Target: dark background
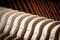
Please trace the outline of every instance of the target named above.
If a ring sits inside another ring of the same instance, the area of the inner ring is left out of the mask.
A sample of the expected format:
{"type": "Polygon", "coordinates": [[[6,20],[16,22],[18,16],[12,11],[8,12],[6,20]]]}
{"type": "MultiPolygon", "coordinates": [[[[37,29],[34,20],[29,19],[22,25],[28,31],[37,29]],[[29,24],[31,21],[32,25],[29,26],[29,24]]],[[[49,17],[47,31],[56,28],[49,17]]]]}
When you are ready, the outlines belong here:
{"type": "Polygon", "coordinates": [[[16,10],[27,12],[29,12],[29,13],[41,16],[54,19],[56,20],[60,20],[60,1],[58,0],[0,0],[0,6],[10,8],[16,10]]]}

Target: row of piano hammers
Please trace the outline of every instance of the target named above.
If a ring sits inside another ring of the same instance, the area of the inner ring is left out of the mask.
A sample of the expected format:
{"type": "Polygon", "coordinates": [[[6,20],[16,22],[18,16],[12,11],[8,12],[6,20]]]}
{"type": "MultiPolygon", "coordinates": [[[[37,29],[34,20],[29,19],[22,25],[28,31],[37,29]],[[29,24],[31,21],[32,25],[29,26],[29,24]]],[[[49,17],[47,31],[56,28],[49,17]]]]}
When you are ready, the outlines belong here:
{"type": "Polygon", "coordinates": [[[17,10],[10,9],[8,8],[0,7],[0,40],[60,40],[60,21],[56,21],[53,19],[49,19],[45,17],[41,17],[37,15],[33,15],[29,13],[17,11],[17,10]]]}

